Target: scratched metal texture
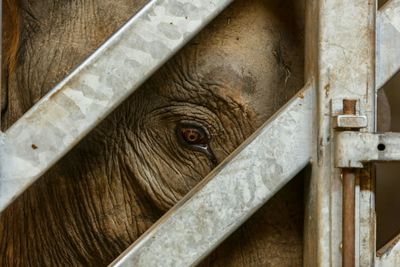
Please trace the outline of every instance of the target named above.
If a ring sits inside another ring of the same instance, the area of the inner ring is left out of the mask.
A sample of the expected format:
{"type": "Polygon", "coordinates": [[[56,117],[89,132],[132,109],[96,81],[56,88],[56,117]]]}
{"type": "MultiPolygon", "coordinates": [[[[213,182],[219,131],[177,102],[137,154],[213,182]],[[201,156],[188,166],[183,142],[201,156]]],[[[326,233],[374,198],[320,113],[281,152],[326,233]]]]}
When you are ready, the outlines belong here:
{"type": "MultiPolygon", "coordinates": [[[[314,79],[316,94],[312,140],[312,172],[309,183],[306,188],[305,225],[304,266],[342,266],[342,255],[346,255],[346,259],[352,258],[348,250],[342,253],[342,212],[344,207],[342,201],[342,185],[340,169],[335,168],[333,159],[336,142],[335,135],[333,128],[332,103],[338,100],[349,99],[358,100],[360,115],[368,117],[368,126],[361,131],[374,131],[375,123],[375,99],[376,95],[375,80],[375,21],[376,7],[374,1],[358,0],[308,0],[307,4],[306,43],[306,69],[309,79],[314,79]]],[[[372,218],[368,212],[372,210],[373,197],[371,192],[360,193],[356,188],[356,203],[360,203],[356,208],[355,261],[354,266],[371,266],[371,259],[374,253],[374,248],[368,238],[372,236],[370,224],[372,218]]]]}
{"type": "MultiPolygon", "coordinates": [[[[1,136],[0,175],[0,211],[66,153],[110,112],[149,77],[159,67],[233,0],[153,0],[88,59],[1,136]]],[[[199,261],[262,205],[310,160],[311,137],[311,89],[305,89],[255,134],[195,189],[132,247],[115,262],[115,266],[152,266],[151,264],[182,266],[192,265],[199,261]],[[191,227],[198,227],[198,235],[191,231],[191,227]]],[[[400,65],[398,43],[386,37],[399,32],[399,1],[392,0],[378,14],[378,31],[377,82],[378,88],[398,70],[400,65]]],[[[386,260],[391,254],[385,254],[386,260]]]]}
{"type": "Polygon", "coordinates": [[[313,97],[311,87],[306,87],[240,147],[202,182],[195,188],[176,206],[169,212],[111,265],[120,267],[125,266],[141,266],[145,267],[158,266],[193,266],[201,260],[236,229],[259,208],[265,203],[294,176],[309,163],[312,147],[308,145],[311,134],[312,102],[313,97]]]}
{"type": "Polygon", "coordinates": [[[377,252],[377,254],[376,267],[389,267],[400,266],[400,235],[398,235],[391,241],[377,252]]]}
{"type": "Polygon", "coordinates": [[[364,164],[372,161],[377,162],[381,162],[400,161],[400,133],[386,133],[382,134],[368,133],[363,133],[352,131],[346,131],[338,133],[337,142],[335,154],[335,166],[342,168],[363,168],[364,164]]]}
{"type": "Polygon", "coordinates": [[[76,69],[1,136],[0,173],[0,212],[14,199],[64,155],[106,116],[146,80],[152,74],[209,22],[227,6],[233,0],[153,0],[148,4],[134,17],[130,20],[103,45],[81,65],[76,69]]]}
{"type": "MultiPolygon", "coordinates": [[[[390,0],[379,10],[377,18],[376,57],[376,80],[377,88],[380,88],[397,73],[400,69],[400,0],[390,0]]],[[[400,234],[391,241],[376,253],[375,266],[380,267],[385,267],[400,266],[400,234]]],[[[398,151],[391,151],[395,154],[398,154],[398,151]]],[[[395,143],[394,146],[395,148],[398,143],[395,143]]]]}

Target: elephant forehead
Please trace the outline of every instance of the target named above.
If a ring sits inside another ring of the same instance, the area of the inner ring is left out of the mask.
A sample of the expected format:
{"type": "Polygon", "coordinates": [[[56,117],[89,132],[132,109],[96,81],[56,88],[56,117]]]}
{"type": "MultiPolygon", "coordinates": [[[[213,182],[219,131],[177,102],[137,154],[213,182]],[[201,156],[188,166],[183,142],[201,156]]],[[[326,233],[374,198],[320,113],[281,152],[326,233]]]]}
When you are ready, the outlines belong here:
{"type": "Polygon", "coordinates": [[[269,1],[237,1],[225,12],[197,36],[193,42],[186,47],[179,55],[184,63],[180,71],[193,75],[204,84],[213,84],[212,93],[224,97],[253,108],[257,114],[261,114],[259,120],[263,120],[274,112],[288,97],[281,92],[292,92],[291,86],[300,87],[302,77],[301,62],[302,46],[292,42],[295,38],[292,32],[276,13],[276,9],[265,3],[269,1]]]}

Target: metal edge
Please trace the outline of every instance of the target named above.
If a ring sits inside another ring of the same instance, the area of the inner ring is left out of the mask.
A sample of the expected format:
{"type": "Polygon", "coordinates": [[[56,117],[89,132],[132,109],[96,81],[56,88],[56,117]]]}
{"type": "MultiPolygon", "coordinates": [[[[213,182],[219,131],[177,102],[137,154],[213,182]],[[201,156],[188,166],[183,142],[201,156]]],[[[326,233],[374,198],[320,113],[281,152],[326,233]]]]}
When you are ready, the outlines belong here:
{"type": "Polygon", "coordinates": [[[192,266],[198,263],[244,222],[294,176],[309,163],[311,155],[311,127],[313,90],[309,84],[256,132],[175,206],[111,264],[110,266],[192,266]]]}
{"type": "Polygon", "coordinates": [[[131,19],[93,54],[44,97],[21,118],[4,133],[0,145],[0,211],[6,208],[8,204],[26,189],[39,177],[53,165],[75,145],[92,129],[137,88],[208,23],[222,11],[233,0],[215,0],[211,1],[193,0],[154,0],[149,3],[135,16],[131,19]]]}

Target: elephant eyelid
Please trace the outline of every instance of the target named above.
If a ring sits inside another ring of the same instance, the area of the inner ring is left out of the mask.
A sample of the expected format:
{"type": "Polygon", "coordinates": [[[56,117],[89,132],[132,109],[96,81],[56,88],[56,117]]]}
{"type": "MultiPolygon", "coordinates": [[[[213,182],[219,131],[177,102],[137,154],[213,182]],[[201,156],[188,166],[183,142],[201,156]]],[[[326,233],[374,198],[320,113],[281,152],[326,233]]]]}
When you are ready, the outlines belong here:
{"type": "Polygon", "coordinates": [[[209,145],[211,139],[207,128],[196,122],[182,122],[177,125],[176,130],[177,137],[180,144],[192,150],[204,153],[210,161],[213,167],[219,164],[214,154],[209,145]]]}
{"type": "Polygon", "coordinates": [[[210,140],[210,137],[207,130],[202,126],[197,123],[191,123],[188,122],[184,123],[179,123],[176,128],[176,132],[178,139],[183,145],[195,148],[196,147],[203,147],[207,146],[210,140]]]}

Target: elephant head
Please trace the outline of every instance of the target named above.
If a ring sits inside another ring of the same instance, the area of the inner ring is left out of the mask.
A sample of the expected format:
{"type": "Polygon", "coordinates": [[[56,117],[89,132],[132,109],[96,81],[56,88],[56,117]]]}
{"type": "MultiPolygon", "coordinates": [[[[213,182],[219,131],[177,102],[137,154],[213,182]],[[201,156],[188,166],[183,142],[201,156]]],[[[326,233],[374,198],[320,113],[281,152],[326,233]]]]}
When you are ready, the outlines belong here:
{"type": "MultiPolygon", "coordinates": [[[[301,5],[295,1],[274,1],[252,0],[235,2],[172,59],[158,71],[136,92],[106,119],[72,151],[14,203],[0,218],[0,250],[3,266],[22,264],[47,265],[105,264],[121,252],[224,159],[303,85],[302,66],[301,5]]],[[[53,0],[32,1],[24,0],[21,15],[23,19],[20,49],[14,70],[8,70],[7,83],[8,101],[3,120],[6,125],[10,124],[64,75],[69,68],[83,59],[83,50],[94,49],[106,34],[101,29],[105,22],[88,20],[106,12],[113,5],[114,27],[130,13],[119,9],[113,1],[88,1],[79,6],[73,1],[63,4],[53,0]]],[[[130,1],[120,0],[121,4],[134,10],[130,1]]],[[[107,26],[109,32],[113,27],[107,26]]]]}

